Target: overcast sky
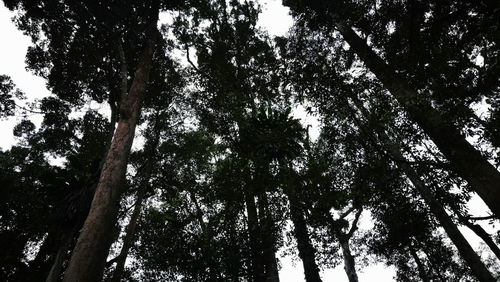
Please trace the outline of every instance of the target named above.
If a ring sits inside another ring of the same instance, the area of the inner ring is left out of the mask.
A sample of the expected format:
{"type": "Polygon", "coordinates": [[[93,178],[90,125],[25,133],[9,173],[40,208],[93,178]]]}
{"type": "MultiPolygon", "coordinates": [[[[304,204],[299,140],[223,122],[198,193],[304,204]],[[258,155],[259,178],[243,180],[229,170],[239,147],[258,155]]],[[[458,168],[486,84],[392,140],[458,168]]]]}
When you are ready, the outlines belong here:
{"type": "MultiPolygon", "coordinates": [[[[0,35],[4,42],[0,46],[0,74],[9,75],[17,86],[32,100],[49,95],[49,91],[46,89],[44,80],[31,74],[25,70],[25,54],[30,43],[30,39],[17,30],[11,20],[13,14],[4,7],[2,2],[0,6],[0,35]]],[[[288,9],[282,6],[280,0],[260,0],[263,12],[260,17],[259,26],[268,31],[270,35],[285,35],[293,20],[288,14],[288,9]]],[[[394,270],[380,263],[366,267],[358,272],[360,281],[394,281],[394,270]]],[[[280,258],[282,266],[280,277],[282,282],[300,282],[304,281],[301,261],[292,262],[290,257],[280,258]]],[[[13,126],[22,118],[13,117],[8,120],[0,121],[0,149],[9,149],[15,141],[12,131],[13,126]]],[[[348,280],[341,263],[337,268],[324,271],[321,276],[325,282],[330,281],[347,282],[348,280]]],[[[318,120],[306,116],[303,110],[299,108],[295,111],[295,115],[302,119],[304,123],[313,125],[313,137],[318,131],[318,120]]],[[[474,214],[485,215],[484,205],[475,197],[473,203],[474,214]]],[[[477,239],[466,229],[465,235],[477,244],[477,239]]],[[[365,214],[363,227],[369,226],[368,218],[365,214]]],[[[35,119],[35,123],[40,122],[36,115],[31,117],[35,119]]]]}

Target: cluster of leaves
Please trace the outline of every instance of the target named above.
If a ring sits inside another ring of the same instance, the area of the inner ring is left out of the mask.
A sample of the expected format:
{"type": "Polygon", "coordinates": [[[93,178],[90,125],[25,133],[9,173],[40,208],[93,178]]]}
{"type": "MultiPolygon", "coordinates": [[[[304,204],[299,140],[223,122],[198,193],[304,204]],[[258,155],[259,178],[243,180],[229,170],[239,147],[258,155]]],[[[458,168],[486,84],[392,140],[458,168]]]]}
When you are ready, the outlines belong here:
{"type": "MultiPolygon", "coordinates": [[[[0,281],[39,281],[60,268],[59,280],[87,215],[118,117],[125,88],[130,87],[143,45],[150,7],[158,3],[162,10],[175,10],[171,24],[162,27],[164,38],[157,44],[136,140],[143,141],[132,151],[114,240],[118,242],[109,257],[104,280],[116,281],[119,255],[116,250],[131,237],[133,245],[123,254],[131,259],[120,278],[130,281],[247,281],[276,281],[280,249],[302,258],[307,281],[314,281],[314,272],[344,263],[349,279],[356,277],[355,270],[377,260],[396,267],[397,281],[467,281],[477,279],[443,232],[440,219],[433,213],[405,169],[409,166],[458,226],[468,215],[466,204],[474,189],[437,149],[432,140],[365,65],[359,54],[345,43],[341,35],[331,28],[337,20],[349,24],[390,67],[418,93],[418,99],[428,102],[442,114],[443,119],[470,136],[478,136],[478,145],[488,148],[490,161],[498,166],[499,83],[498,79],[499,33],[498,8],[491,8],[493,1],[438,3],[434,1],[284,1],[291,9],[296,22],[286,37],[271,38],[257,27],[260,6],[251,1],[112,1],[91,3],[84,1],[3,1],[8,8],[18,10],[17,26],[33,38],[27,57],[28,69],[45,78],[52,95],[41,100],[35,108],[44,116],[39,128],[25,118],[13,130],[20,143],[0,152],[0,248],[0,281]],[[320,117],[322,130],[317,140],[310,140],[308,131],[294,115],[294,108],[301,103],[320,117]],[[490,113],[486,121],[474,114],[473,103],[487,103],[490,113]],[[390,153],[395,145],[406,160],[402,161],[390,153]],[[373,228],[358,230],[359,220],[368,222],[373,228]],[[184,63],[171,58],[174,53],[187,55],[184,63]],[[88,105],[97,105],[110,111],[95,110],[88,105]]],[[[7,76],[0,76],[0,118],[15,115],[21,94],[7,76]]]]}

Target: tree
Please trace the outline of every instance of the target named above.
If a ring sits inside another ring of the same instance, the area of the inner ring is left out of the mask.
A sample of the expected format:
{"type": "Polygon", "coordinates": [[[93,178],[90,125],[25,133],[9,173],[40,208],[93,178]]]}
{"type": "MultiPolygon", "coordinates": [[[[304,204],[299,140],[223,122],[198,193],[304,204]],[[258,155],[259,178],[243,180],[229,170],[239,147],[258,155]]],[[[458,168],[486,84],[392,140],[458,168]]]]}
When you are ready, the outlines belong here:
{"type": "Polygon", "coordinates": [[[319,1],[309,5],[303,3],[299,1],[284,1],[297,13],[311,18],[311,12],[316,13],[313,22],[323,24],[330,23],[341,33],[344,39],[365,64],[377,77],[409,114],[410,118],[416,122],[430,137],[440,150],[447,158],[453,167],[474,189],[497,216],[499,212],[500,203],[495,200],[499,198],[500,190],[496,189],[497,185],[500,181],[500,174],[479,151],[466,141],[464,136],[438,111],[431,106],[429,102],[422,98],[414,88],[410,86],[407,80],[397,73],[395,69],[378,55],[373,50],[352,28],[352,13],[346,12],[349,6],[323,2],[319,1]]]}

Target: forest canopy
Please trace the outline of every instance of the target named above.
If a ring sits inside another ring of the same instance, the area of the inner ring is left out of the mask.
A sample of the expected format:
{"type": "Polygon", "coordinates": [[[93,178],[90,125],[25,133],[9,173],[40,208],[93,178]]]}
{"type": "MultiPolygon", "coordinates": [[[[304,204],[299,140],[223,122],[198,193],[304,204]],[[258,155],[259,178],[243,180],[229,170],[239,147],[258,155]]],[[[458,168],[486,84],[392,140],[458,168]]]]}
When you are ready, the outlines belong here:
{"type": "Polygon", "coordinates": [[[284,257],[292,257],[302,268],[304,282],[326,282],[324,271],[341,266],[348,282],[357,282],[364,268],[379,263],[395,270],[394,281],[497,281],[500,277],[500,170],[500,2],[492,0],[465,1],[389,0],[282,0],[294,21],[286,35],[272,36],[259,23],[263,3],[247,0],[132,1],[36,0],[3,0],[3,4],[15,15],[12,20],[18,30],[32,39],[25,58],[26,70],[43,79],[51,95],[35,100],[22,92],[22,83],[0,72],[0,121],[17,121],[12,133],[17,142],[0,152],[0,281],[92,282],[97,281],[222,281],[279,282],[284,257]],[[470,209],[471,198],[484,203],[484,214],[477,214],[470,209]],[[301,117],[318,120],[319,126],[312,128],[301,117]],[[475,244],[464,236],[464,231],[474,234],[475,244]]]}

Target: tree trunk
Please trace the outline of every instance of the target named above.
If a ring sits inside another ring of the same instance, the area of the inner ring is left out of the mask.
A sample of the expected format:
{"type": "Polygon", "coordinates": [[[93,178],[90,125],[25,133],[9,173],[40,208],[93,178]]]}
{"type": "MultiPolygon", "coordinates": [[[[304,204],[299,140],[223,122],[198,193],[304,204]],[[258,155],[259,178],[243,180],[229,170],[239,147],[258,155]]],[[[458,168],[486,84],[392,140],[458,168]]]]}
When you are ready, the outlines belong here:
{"type": "MultiPolygon", "coordinates": [[[[315,260],[315,250],[310,241],[306,221],[304,217],[304,212],[300,201],[297,197],[294,187],[294,183],[289,183],[289,189],[284,189],[286,190],[290,205],[290,212],[292,221],[294,225],[294,232],[300,257],[303,263],[304,273],[306,282],[322,282],[319,273],[319,269],[315,260]]],[[[291,176],[287,177],[293,181],[291,176]]]]}
{"type": "MultiPolygon", "coordinates": [[[[125,236],[123,240],[123,245],[117,258],[116,262],[116,266],[114,271],[112,280],[110,281],[116,282],[120,282],[124,271],[126,259],[128,255],[128,253],[134,242],[135,231],[141,211],[143,201],[145,197],[147,185],[143,182],[137,194],[137,198],[135,203],[133,212],[131,216],[129,224],[127,225],[126,232],[125,236]]],[[[147,183],[147,179],[145,182],[147,183]]]]}
{"type": "Polygon", "coordinates": [[[64,277],[64,281],[68,282],[89,281],[101,281],[107,257],[112,240],[111,234],[117,217],[122,190],[124,184],[128,157],[134,138],[135,128],[139,119],[141,107],[149,77],[156,41],[160,35],[156,27],[156,20],[159,14],[155,14],[153,19],[154,25],[147,37],[144,50],[142,54],[128,95],[122,105],[122,113],[103,167],[89,213],[80,234],[64,277]]]}
{"type": "MultiPolygon", "coordinates": [[[[385,132],[379,128],[375,128],[375,132],[378,136],[381,143],[384,148],[395,161],[397,165],[405,174],[422,197],[425,202],[429,207],[431,211],[436,217],[453,243],[454,243],[463,259],[467,262],[473,273],[479,281],[496,281],[465,238],[464,238],[443,207],[435,198],[432,192],[420,178],[403,155],[402,150],[399,145],[391,141],[385,132]]],[[[369,112],[366,110],[357,97],[351,97],[357,107],[365,117],[369,117],[369,112]]],[[[362,126],[362,124],[357,120],[356,121],[362,126]]]]}
{"type": "Polygon", "coordinates": [[[63,264],[66,259],[68,255],[68,251],[72,245],[76,234],[80,226],[76,224],[73,229],[67,233],[62,235],[63,242],[61,242],[53,263],[47,276],[46,282],[55,282],[60,281],[61,275],[63,268],[63,264]]]}
{"type": "Polygon", "coordinates": [[[384,146],[392,157],[396,160],[397,164],[406,175],[420,194],[432,212],[436,217],[453,243],[454,243],[462,257],[467,263],[476,277],[480,281],[496,281],[467,241],[463,236],[439,202],[434,197],[431,191],[420,178],[409,164],[402,154],[401,148],[396,144],[391,142],[384,132],[379,131],[379,136],[384,146]]]}
{"type": "Polygon", "coordinates": [[[274,223],[272,219],[271,215],[269,211],[267,195],[265,191],[264,191],[258,195],[258,200],[260,223],[260,236],[262,244],[263,256],[265,263],[265,277],[267,282],[279,282],[279,276],[277,260],[275,255],[276,251],[275,248],[274,227],[274,223]]]}
{"type": "Polygon", "coordinates": [[[409,247],[409,251],[415,262],[416,263],[419,275],[423,282],[430,282],[430,280],[425,269],[425,267],[424,265],[418,256],[413,246],[410,245],[409,247]]]}
{"type": "Polygon", "coordinates": [[[297,241],[299,256],[303,262],[304,272],[306,282],[320,282],[322,281],[319,274],[319,269],[316,263],[315,258],[315,251],[310,241],[306,223],[304,217],[303,211],[299,207],[297,201],[292,200],[289,196],[291,217],[294,225],[295,236],[297,241]]]}
{"type": "Polygon", "coordinates": [[[497,217],[500,217],[500,172],[495,169],[479,151],[474,148],[456,128],[444,120],[441,114],[426,101],[420,97],[415,90],[386,63],[344,22],[338,21],[335,25],[350,46],[364,62],[409,114],[409,115],[426,133],[450,162],[456,172],[467,181],[483,200],[497,217]]]}
{"type": "Polygon", "coordinates": [[[264,268],[264,263],[262,259],[262,255],[261,246],[259,238],[259,233],[258,218],[256,206],[254,197],[251,192],[246,189],[245,198],[248,221],[248,228],[249,238],[251,257],[251,273],[253,282],[261,282],[265,281],[264,268]]]}
{"type": "Polygon", "coordinates": [[[344,261],[344,269],[348,277],[349,281],[350,282],[358,282],[358,278],[357,273],[355,267],[355,261],[350,249],[349,244],[349,240],[347,239],[340,239],[340,244],[344,261]]]}
{"type": "MultiPolygon", "coordinates": [[[[339,226],[337,221],[333,219],[330,215],[327,216],[330,226],[332,232],[338,240],[341,247],[344,263],[344,269],[348,278],[350,282],[358,282],[358,278],[355,266],[355,259],[350,250],[349,241],[352,237],[354,233],[357,228],[357,224],[363,210],[359,209],[356,214],[354,219],[348,232],[344,232],[340,226],[339,226]]],[[[348,210],[339,220],[343,219],[350,213],[354,210],[354,206],[353,208],[348,210]]]]}
{"type": "Polygon", "coordinates": [[[472,223],[466,219],[463,222],[465,226],[466,226],[471,230],[486,243],[492,252],[494,253],[498,260],[500,260],[500,249],[496,243],[495,243],[491,237],[480,225],[472,223]]]}

